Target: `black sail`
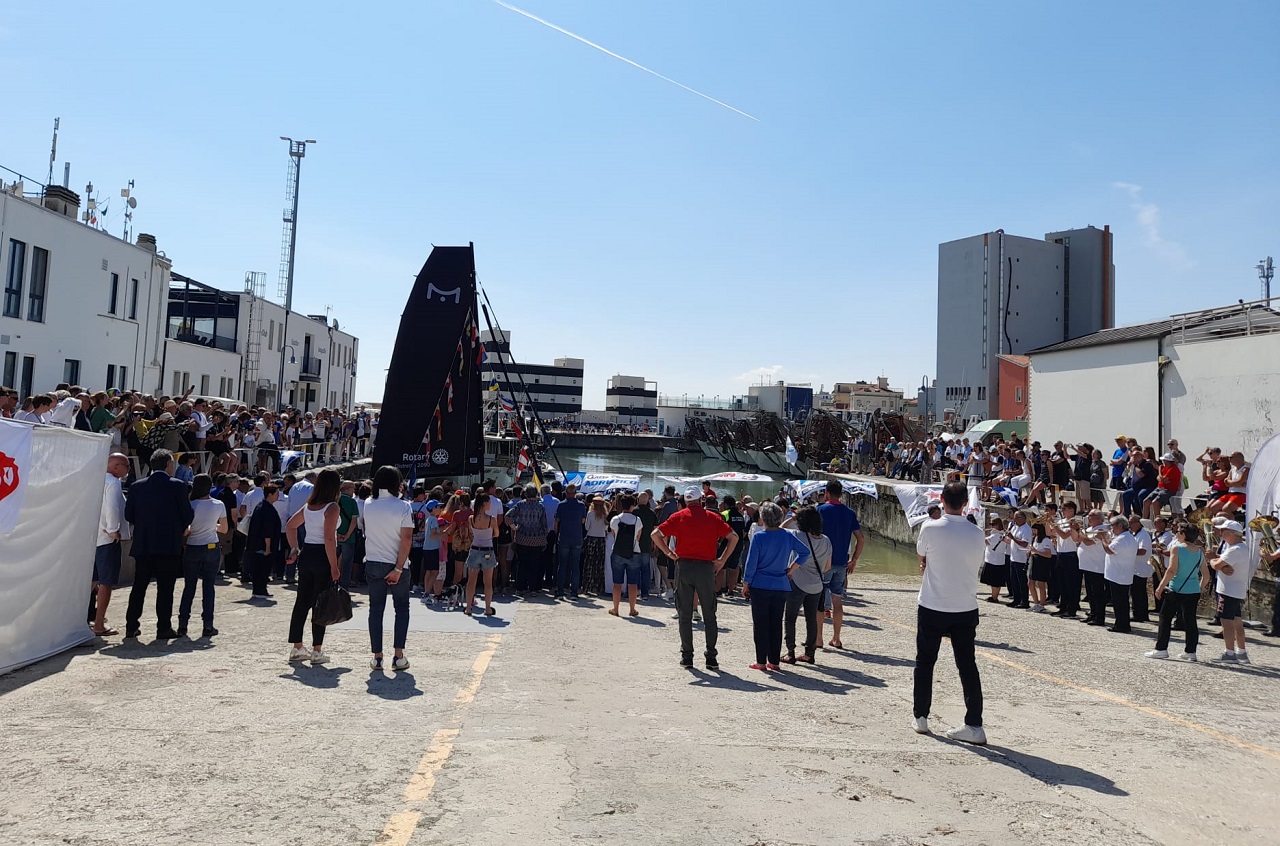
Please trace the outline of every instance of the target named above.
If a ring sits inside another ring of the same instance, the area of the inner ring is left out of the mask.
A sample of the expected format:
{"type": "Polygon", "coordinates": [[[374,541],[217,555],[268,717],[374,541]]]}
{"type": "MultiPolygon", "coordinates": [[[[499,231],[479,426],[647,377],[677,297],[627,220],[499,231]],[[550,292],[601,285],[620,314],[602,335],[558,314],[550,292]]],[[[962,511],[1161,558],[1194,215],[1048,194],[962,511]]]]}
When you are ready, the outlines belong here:
{"type": "Polygon", "coordinates": [[[404,309],[387,378],[373,458],[373,466],[396,465],[408,479],[455,477],[481,474],[483,467],[483,438],[481,412],[480,357],[484,354],[479,340],[475,267],[473,246],[460,247],[434,247],[418,276],[404,309]]]}

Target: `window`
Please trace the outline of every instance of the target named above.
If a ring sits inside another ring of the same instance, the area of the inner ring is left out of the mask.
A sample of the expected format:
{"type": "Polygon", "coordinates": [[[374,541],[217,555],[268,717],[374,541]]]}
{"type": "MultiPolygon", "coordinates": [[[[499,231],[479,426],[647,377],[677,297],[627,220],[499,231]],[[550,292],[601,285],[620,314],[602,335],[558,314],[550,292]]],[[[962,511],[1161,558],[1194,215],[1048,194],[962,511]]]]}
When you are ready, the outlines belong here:
{"type": "Polygon", "coordinates": [[[110,280],[108,313],[114,315],[118,314],[119,282],[119,275],[116,273],[110,273],[110,280]]]}
{"type": "Polygon", "coordinates": [[[21,302],[25,267],[26,243],[10,239],[9,244],[9,257],[4,296],[3,317],[21,318],[21,302]]]}
{"type": "Polygon", "coordinates": [[[190,384],[191,377],[189,372],[177,371],[176,369],[173,373],[173,387],[171,393],[176,398],[185,393],[190,384]]]}
{"type": "Polygon", "coordinates": [[[77,385],[79,382],[80,368],[80,361],[76,360],[66,359],[64,363],[63,381],[71,385],[77,385]]]}
{"type": "Polygon", "coordinates": [[[200,394],[207,395],[209,392],[210,377],[207,375],[202,375],[200,382],[200,394]]]}
{"type": "Polygon", "coordinates": [[[136,320],[138,308],[139,279],[133,278],[130,283],[128,316],[130,320],[136,320]]]}
{"type": "Polygon", "coordinates": [[[31,396],[33,387],[34,375],[34,356],[23,356],[22,363],[19,390],[20,395],[25,398],[31,396]]]}
{"type": "Polygon", "coordinates": [[[110,389],[116,386],[115,380],[116,372],[116,366],[113,364],[108,364],[106,371],[106,379],[104,387],[110,389]]]}
{"type": "Polygon", "coordinates": [[[267,350],[274,350],[275,327],[276,325],[274,320],[269,320],[269,331],[267,334],[267,350]]]}
{"type": "Polygon", "coordinates": [[[119,369],[119,383],[117,387],[122,390],[128,390],[129,388],[127,376],[128,374],[128,367],[122,365],[119,369]]]}
{"type": "Polygon", "coordinates": [[[1015,386],[1015,402],[1020,404],[1023,400],[1023,390],[1022,386],[1015,386]]]}
{"type": "Polygon", "coordinates": [[[986,387],[978,387],[978,400],[985,400],[986,396],[986,387]]]}
{"type": "Polygon", "coordinates": [[[49,256],[48,250],[38,247],[33,247],[27,319],[34,322],[44,322],[44,309],[46,297],[49,256]]]}
{"type": "Polygon", "coordinates": [[[17,352],[6,351],[4,355],[3,374],[0,383],[6,386],[12,386],[15,380],[17,368],[17,352]]]}

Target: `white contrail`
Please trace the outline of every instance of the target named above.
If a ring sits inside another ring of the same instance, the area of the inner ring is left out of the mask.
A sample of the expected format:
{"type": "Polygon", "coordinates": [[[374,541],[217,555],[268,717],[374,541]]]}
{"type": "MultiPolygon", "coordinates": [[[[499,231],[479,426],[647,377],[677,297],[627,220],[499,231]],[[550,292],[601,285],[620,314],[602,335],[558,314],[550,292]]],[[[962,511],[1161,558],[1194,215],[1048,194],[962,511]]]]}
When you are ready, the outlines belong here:
{"type": "Polygon", "coordinates": [[[758,123],[759,119],[729,104],[719,100],[616,53],[602,46],[531,13],[501,0],[491,0],[496,4],[550,28],[656,77],[750,119],[758,123]]]}

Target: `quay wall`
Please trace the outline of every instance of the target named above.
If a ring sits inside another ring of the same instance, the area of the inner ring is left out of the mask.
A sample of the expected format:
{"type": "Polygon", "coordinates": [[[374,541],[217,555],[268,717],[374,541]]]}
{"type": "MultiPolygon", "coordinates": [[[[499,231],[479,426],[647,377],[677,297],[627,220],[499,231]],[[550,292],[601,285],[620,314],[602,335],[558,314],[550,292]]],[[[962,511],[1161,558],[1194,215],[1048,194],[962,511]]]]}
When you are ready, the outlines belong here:
{"type": "MultiPolygon", "coordinates": [[[[914,546],[918,532],[907,525],[905,514],[893,490],[893,483],[908,484],[913,483],[876,477],[848,474],[836,474],[820,471],[809,471],[808,478],[828,480],[832,478],[875,483],[879,496],[878,500],[865,495],[844,495],[844,501],[855,510],[865,531],[880,540],[894,544],[914,546]]],[[[1245,618],[1270,623],[1272,605],[1276,601],[1277,585],[1266,569],[1261,567],[1256,571],[1250,586],[1245,618]]],[[[1003,506],[987,505],[989,511],[1008,520],[1012,509],[1003,506]]],[[[1202,601],[1201,614],[1211,613],[1209,605],[1202,601]]]]}
{"type": "Polygon", "coordinates": [[[556,447],[561,449],[660,452],[664,446],[676,447],[683,443],[683,439],[654,435],[627,435],[595,434],[568,432],[550,432],[550,436],[553,440],[556,447]]]}

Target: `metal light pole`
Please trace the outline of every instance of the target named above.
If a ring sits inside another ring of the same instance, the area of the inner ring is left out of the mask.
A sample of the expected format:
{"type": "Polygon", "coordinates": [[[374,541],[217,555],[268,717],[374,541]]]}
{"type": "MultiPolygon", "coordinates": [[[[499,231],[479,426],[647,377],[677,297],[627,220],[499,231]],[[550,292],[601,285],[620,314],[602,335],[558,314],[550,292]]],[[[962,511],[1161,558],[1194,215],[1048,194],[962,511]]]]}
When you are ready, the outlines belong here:
{"type": "MultiPolygon", "coordinates": [[[[307,145],[317,143],[314,139],[297,141],[285,136],[280,136],[280,140],[286,141],[290,146],[289,154],[291,158],[289,178],[287,182],[286,201],[292,204],[286,209],[284,219],[284,254],[282,258],[282,284],[285,301],[284,306],[286,311],[282,330],[285,342],[288,343],[288,325],[292,302],[296,247],[296,226],[298,206],[301,160],[305,157],[307,145]]],[[[282,346],[277,390],[277,411],[284,407],[283,396],[285,362],[282,346]]]]}

